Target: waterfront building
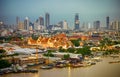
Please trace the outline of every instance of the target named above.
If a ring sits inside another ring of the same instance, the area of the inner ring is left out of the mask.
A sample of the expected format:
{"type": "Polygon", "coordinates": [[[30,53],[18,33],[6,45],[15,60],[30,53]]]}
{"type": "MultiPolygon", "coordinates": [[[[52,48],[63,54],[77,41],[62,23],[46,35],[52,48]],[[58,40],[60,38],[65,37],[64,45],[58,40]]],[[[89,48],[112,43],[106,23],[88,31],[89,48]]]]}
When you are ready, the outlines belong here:
{"type": "Polygon", "coordinates": [[[79,23],[79,17],[78,12],[75,16],[75,22],[74,20],[75,26],[74,24],[75,29],[74,27],[75,30],[79,30],[80,27],[79,26],[80,21],[79,23]]]}

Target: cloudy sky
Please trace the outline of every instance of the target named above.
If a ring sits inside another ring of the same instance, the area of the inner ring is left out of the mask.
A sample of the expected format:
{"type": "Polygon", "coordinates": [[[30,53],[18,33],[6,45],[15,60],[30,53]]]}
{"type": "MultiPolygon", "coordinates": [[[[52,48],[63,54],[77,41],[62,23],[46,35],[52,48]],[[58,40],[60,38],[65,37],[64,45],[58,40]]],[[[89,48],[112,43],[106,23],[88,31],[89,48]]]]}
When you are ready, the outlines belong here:
{"type": "Polygon", "coordinates": [[[24,20],[26,16],[33,22],[40,16],[42,16],[44,17],[46,12],[50,13],[50,18],[51,24],[55,24],[59,22],[59,21],[66,20],[68,22],[69,26],[73,26],[74,24],[74,19],[75,13],[79,13],[79,18],[82,26],[83,21],[84,22],[88,22],[92,23],[93,21],[100,20],[103,25],[104,25],[106,16],[109,16],[111,21],[114,20],[119,19],[120,21],[120,0],[0,0],[0,20],[2,20],[6,22],[8,24],[15,24],[15,20],[16,16],[19,16],[22,22],[24,20]]]}

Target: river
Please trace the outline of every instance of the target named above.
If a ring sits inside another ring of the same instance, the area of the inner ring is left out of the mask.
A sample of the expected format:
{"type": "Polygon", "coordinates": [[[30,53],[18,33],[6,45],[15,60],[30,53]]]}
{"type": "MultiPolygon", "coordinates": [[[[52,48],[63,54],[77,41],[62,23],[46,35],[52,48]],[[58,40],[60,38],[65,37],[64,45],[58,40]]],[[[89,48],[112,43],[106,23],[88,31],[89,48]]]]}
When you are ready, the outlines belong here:
{"type": "MultiPolygon", "coordinates": [[[[37,73],[17,73],[13,74],[15,73],[10,74],[2,75],[0,77],[120,77],[120,63],[109,64],[108,62],[114,58],[108,57],[107,58],[103,58],[103,61],[101,62],[99,62],[95,65],[87,67],[73,68],[68,67],[64,68],[54,68],[49,70],[41,69],[40,70],[40,66],[31,67],[37,69],[40,71],[37,73]]],[[[116,58],[119,59],[120,61],[120,58],[116,58]]]]}

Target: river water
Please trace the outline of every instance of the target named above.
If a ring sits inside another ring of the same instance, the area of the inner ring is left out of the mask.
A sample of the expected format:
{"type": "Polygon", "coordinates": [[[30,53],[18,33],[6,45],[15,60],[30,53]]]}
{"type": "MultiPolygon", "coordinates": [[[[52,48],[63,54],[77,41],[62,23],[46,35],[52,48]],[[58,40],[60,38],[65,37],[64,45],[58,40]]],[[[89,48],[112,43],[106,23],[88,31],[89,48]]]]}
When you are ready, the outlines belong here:
{"type": "MultiPolygon", "coordinates": [[[[108,58],[103,58],[103,61],[101,62],[99,62],[95,65],[87,67],[73,68],[68,67],[64,68],[54,68],[49,70],[41,69],[40,70],[40,66],[31,67],[37,69],[40,71],[37,73],[16,73],[8,74],[0,76],[1,77],[120,77],[120,63],[109,64],[108,62],[112,60],[113,60],[113,58],[107,57],[108,58]]],[[[116,58],[119,59],[120,61],[120,58],[116,58]]]]}

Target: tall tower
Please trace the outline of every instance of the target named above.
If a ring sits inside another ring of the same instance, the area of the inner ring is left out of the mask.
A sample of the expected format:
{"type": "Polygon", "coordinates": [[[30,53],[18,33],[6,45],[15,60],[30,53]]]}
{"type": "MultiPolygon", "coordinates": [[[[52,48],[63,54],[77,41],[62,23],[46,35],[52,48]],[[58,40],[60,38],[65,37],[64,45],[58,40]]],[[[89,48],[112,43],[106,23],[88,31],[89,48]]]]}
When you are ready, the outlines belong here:
{"type": "Polygon", "coordinates": [[[64,30],[68,30],[68,24],[66,20],[64,20],[63,23],[63,28],[64,30]]]}
{"type": "Polygon", "coordinates": [[[79,17],[78,12],[75,16],[75,23],[74,21],[75,25],[75,30],[79,30],[79,17]]]}
{"type": "Polygon", "coordinates": [[[29,18],[27,16],[24,21],[24,28],[25,30],[29,30],[29,18]]]}
{"type": "Polygon", "coordinates": [[[44,22],[44,18],[43,17],[39,17],[39,25],[41,30],[45,29],[44,22]]]}
{"type": "Polygon", "coordinates": [[[43,17],[39,17],[40,25],[43,26],[44,26],[44,18],[43,17]]]}
{"type": "Polygon", "coordinates": [[[109,24],[110,26],[109,21],[109,16],[107,16],[106,19],[106,28],[109,29],[110,28],[109,24]]]}
{"type": "Polygon", "coordinates": [[[16,19],[16,23],[17,29],[20,21],[20,19],[17,15],[16,19]]]}
{"type": "Polygon", "coordinates": [[[50,17],[49,13],[46,13],[45,16],[45,24],[46,30],[50,24],[50,17]]]}
{"type": "Polygon", "coordinates": [[[100,20],[96,21],[93,23],[94,27],[94,29],[100,29],[100,21],[98,21],[100,20]]]}

